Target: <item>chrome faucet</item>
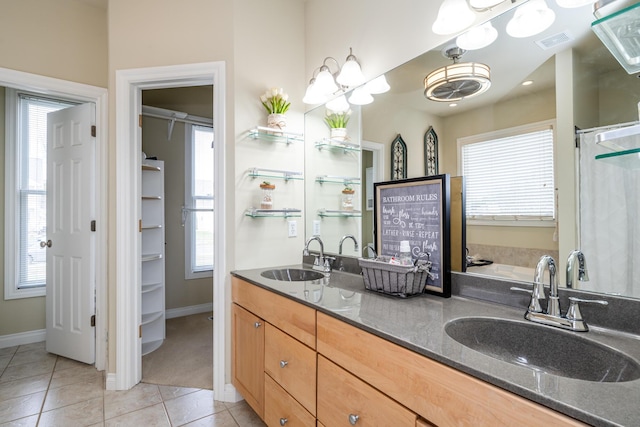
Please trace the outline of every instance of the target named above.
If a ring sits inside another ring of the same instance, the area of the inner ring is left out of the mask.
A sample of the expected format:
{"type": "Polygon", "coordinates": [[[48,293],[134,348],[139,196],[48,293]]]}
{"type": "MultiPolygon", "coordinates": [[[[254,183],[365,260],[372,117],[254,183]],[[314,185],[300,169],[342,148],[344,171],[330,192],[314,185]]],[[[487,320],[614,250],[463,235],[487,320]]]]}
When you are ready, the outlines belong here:
{"type": "Polygon", "coordinates": [[[339,243],[339,255],[343,254],[342,253],[342,249],[343,243],[346,239],[350,239],[353,241],[354,245],[354,251],[358,251],[359,250],[359,246],[357,241],[355,237],[352,235],[346,235],[342,237],[339,243]]]}
{"type": "MultiPolygon", "coordinates": [[[[531,291],[531,300],[524,317],[526,319],[534,322],[570,330],[584,332],[588,331],[588,327],[581,314],[578,303],[593,303],[607,306],[608,302],[603,300],[590,300],[572,297],[569,296],[570,306],[565,316],[562,315],[559,303],[558,288],[557,280],[555,280],[556,268],[555,262],[551,256],[545,255],[540,258],[536,268],[534,276],[533,290],[531,291]],[[549,269],[550,283],[549,299],[546,312],[542,310],[539,300],[545,298],[543,279],[545,269],[549,269]]],[[[529,290],[512,286],[510,290],[519,291],[530,292],[529,290]]],[[[573,257],[573,251],[571,257],[573,257]]]]}
{"type": "Polygon", "coordinates": [[[319,256],[315,257],[314,263],[312,268],[316,270],[320,270],[328,274],[332,270],[329,262],[329,258],[324,256],[324,246],[322,241],[319,236],[313,236],[306,241],[305,247],[303,251],[303,256],[309,256],[309,250],[308,248],[310,243],[315,240],[319,243],[320,247],[320,251],[319,256]]]}
{"type": "MultiPolygon", "coordinates": [[[[547,314],[554,316],[560,316],[560,310],[558,292],[558,285],[555,279],[556,271],[556,265],[554,259],[548,255],[543,255],[540,259],[536,267],[534,277],[534,284],[543,284],[543,278],[545,269],[548,269],[550,278],[550,286],[549,299],[547,307],[547,314]]],[[[544,295],[544,290],[541,294],[544,295]]]]}
{"type": "Polygon", "coordinates": [[[574,250],[570,252],[567,260],[566,273],[566,288],[573,288],[574,277],[575,275],[576,259],[578,263],[577,279],[580,281],[589,281],[588,273],[586,264],[586,260],[584,254],[578,250],[574,250]]]}

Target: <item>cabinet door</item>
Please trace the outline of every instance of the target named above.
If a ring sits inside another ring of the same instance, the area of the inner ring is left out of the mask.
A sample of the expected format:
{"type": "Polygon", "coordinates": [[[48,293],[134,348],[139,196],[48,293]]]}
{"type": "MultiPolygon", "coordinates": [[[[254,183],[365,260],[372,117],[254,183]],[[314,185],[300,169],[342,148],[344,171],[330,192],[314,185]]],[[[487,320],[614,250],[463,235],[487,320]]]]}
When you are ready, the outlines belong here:
{"type": "Polygon", "coordinates": [[[268,426],[305,427],[315,427],[316,423],[315,417],[311,414],[290,395],[267,374],[265,374],[265,400],[264,421],[268,426]]]}
{"type": "Polygon", "coordinates": [[[233,384],[257,414],[263,419],[264,397],[264,321],[238,305],[232,304],[232,328],[233,332],[232,343],[232,359],[233,363],[232,370],[233,384]]]}
{"type": "Polygon", "coordinates": [[[318,381],[317,414],[318,420],[327,426],[343,426],[348,427],[352,425],[363,426],[398,426],[415,427],[418,416],[388,397],[322,356],[318,356],[318,381]]]}
{"type": "Polygon", "coordinates": [[[316,352],[268,323],[265,330],[265,372],[268,374],[312,414],[316,414],[316,352]]]}

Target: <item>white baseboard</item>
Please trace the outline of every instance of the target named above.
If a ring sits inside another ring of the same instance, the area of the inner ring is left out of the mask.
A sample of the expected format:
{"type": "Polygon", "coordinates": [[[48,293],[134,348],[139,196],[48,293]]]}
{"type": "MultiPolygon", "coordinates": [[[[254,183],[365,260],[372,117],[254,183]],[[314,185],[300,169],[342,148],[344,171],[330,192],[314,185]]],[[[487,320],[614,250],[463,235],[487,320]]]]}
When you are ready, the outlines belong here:
{"type": "MultiPolygon", "coordinates": [[[[224,402],[229,402],[234,403],[243,400],[242,396],[235,388],[232,384],[228,383],[225,386],[224,392],[222,396],[216,395],[215,399],[220,400],[224,402]]],[[[215,389],[214,392],[215,395],[215,389]]]]}
{"type": "Polygon", "coordinates": [[[35,330],[19,333],[0,336],[0,348],[4,348],[28,344],[45,341],[46,337],[46,329],[39,330],[35,330]]]}
{"type": "Polygon", "coordinates": [[[107,373],[106,376],[105,385],[105,389],[113,391],[116,390],[116,374],[114,373],[107,373]]]}
{"type": "Polygon", "coordinates": [[[198,305],[169,309],[165,310],[165,318],[168,319],[202,313],[211,312],[213,311],[213,302],[198,305]]]}

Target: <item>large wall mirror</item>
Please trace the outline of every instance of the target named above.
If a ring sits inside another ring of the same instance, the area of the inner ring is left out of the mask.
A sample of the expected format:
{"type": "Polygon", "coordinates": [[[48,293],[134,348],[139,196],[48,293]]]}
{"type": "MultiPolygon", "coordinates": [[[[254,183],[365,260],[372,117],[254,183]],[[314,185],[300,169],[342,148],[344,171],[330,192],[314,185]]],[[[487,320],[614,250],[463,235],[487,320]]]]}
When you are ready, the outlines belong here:
{"type": "MultiPolygon", "coordinates": [[[[556,14],[554,24],[539,35],[523,38],[514,38],[507,35],[504,28],[514,13],[510,11],[493,19],[492,23],[499,33],[497,40],[487,48],[466,51],[460,61],[486,63],[491,69],[491,88],[483,94],[459,101],[455,107],[446,102],[433,102],[424,97],[423,79],[429,72],[453,62],[442,53],[456,41],[443,44],[385,74],[391,90],[375,97],[374,102],[358,109],[352,122],[352,142],[371,141],[385,144],[385,155],[393,138],[400,134],[408,147],[408,177],[424,176],[424,135],[431,126],[438,135],[439,172],[459,176],[458,139],[545,121],[554,121],[555,141],[556,221],[543,226],[494,225],[467,221],[467,246],[471,255],[494,261],[489,268],[470,267],[467,272],[527,281],[533,278],[533,269],[541,254],[550,254],[556,258],[560,283],[565,285],[564,270],[568,251],[581,247],[578,151],[575,147],[575,129],[589,129],[637,121],[640,83],[636,75],[629,75],[592,32],[591,24],[595,19],[591,6],[569,9],[559,8],[554,1],[547,1],[556,14]],[[524,81],[533,81],[531,85],[523,86],[524,81]]],[[[307,140],[306,161],[306,237],[314,235],[313,223],[325,225],[329,222],[316,216],[321,184],[317,184],[315,168],[326,154],[313,148],[313,142],[307,140]]],[[[360,257],[362,247],[372,240],[371,229],[366,224],[366,204],[358,208],[364,216],[350,222],[351,218],[339,218],[331,224],[344,225],[333,236],[325,238],[324,229],[321,234],[329,252],[337,253],[339,239],[346,234],[357,235],[361,251],[353,251],[350,241],[343,248],[343,253],[360,257]]],[[[370,154],[365,150],[331,158],[331,164],[345,166],[347,157],[351,159],[350,171],[340,170],[336,175],[363,177],[363,169],[371,165],[370,154]]],[[[640,297],[640,286],[626,285],[621,289],[610,289],[602,278],[577,285],[581,289],[640,297]]],[[[305,137],[321,129],[325,107],[321,106],[307,113],[305,121],[305,137]]],[[[366,182],[362,181],[356,191],[366,203],[366,182]]],[[[614,169],[604,169],[602,178],[614,176],[614,169]]],[[[386,168],[377,180],[389,180],[389,172],[386,168]]],[[[595,261],[585,252],[590,270],[595,261]]],[[[634,264],[630,254],[625,263],[634,264]]]]}

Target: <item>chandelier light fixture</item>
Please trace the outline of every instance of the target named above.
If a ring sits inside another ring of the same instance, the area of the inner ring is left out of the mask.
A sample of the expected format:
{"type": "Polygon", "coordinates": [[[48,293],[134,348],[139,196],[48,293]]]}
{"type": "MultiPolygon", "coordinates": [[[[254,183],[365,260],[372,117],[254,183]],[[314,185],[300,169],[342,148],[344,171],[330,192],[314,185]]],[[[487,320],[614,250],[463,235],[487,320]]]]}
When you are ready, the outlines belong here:
{"type": "Polygon", "coordinates": [[[465,51],[456,46],[445,50],[444,55],[453,60],[453,64],[436,69],[427,75],[424,80],[424,96],[430,100],[442,102],[448,102],[457,101],[479,95],[488,90],[491,84],[490,75],[490,68],[486,64],[471,62],[458,62],[465,51]]]}
{"type": "Polygon", "coordinates": [[[364,83],[365,79],[358,61],[350,47],[350,52],[346,59],[345,64],[341,67],[338,61],[332,57],[325,58],[322,65],[314,71],[314,75],[310,81],[302,101],[308,104],[319,104],[325,102],[339,91],[345,91],[352,87],[358,86],[364,83]],[[338,68],[334,73],[329,65],[334,65],[338,68]]]}

